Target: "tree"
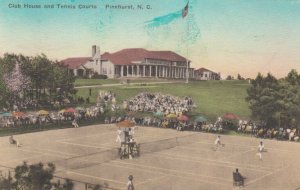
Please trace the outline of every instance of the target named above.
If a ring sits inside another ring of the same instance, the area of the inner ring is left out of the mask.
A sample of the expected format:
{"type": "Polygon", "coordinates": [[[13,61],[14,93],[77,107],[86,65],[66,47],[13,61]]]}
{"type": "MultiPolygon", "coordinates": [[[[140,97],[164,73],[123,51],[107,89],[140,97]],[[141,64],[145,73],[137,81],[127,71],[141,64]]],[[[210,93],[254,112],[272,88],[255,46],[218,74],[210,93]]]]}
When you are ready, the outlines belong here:
{"type": "Polygon", "coordinates": [[[255,79],[251,81],[251,86],[247,91],[247,95],[246,99],[249,103],[249,107],[252,111],[252,115],[254,118],[264,122],[268,125],[272,125],[276,124],[278,119],[275,117],[278,115],[278,111],[281,110],[280,102],[279,101],[279,97],[277,93],[279,89],[279,85],[277,79],[274,77],[269,73],[268,73],[267,77],[262,76],[259,72],[258,76],[255,79]]]}
{"type": "Polygon", "coordinates": [[[47,56],[43,54],[32,57],[22,55],[8,54],[4,54],[3,58],[0,58],[0,100],[1,106],[4,106],[7,101],[8,101],[10,105],[14,104],[19,99],[19,95],[26,96],[22,100],[26,99],[36,100],[40,102],[44,100],[48,102],[55,97],[59,97],[62,99],[74,95],[76,91],[74,87],[75,78],[66,66],[60,64],[47,58],[47,56]]]}
{"type": "Polygon", "coordinates": [[[2,107],[6,106],[6,101],[8,98],[9,97],[8,94],[6,86],[4,79],[4,65],[1,58],[0,59],[0,108],[4,108],[2,107]]]}
{"type": "Polygon", "coordinates": [[[227,80],[234,80],[234,77],[230,75],[228,75],[226,79],[227,80]]]}
{"type": "Polygon", "coordinates": [[[55,171],[55,167],[53,163],[48,163],[46,167],[41,163],[30,165],[29,165],[25,162],[21,165],[16,167],[15,169],[15,173],[14,180],[9,173],[8,177],[2,177],[0,180],[0,189],[7,190],[72,190],[73,188],[73,184],[71,181],[67,179],[65,183],[61,185],[60,181],[52,183],[53,177],[53,175],[55,171]]]}
{"type": "Polygon", "coordinates": [[[285,78],[278,80],[270,74],[265,77],[259,73],[255,79],[251,81],[251,87],[247,91],[247,97],[246,99],[249,103],[249,107],[252,111],[252,115],[254,118],[264,122],[266,125],[271,126],[297,127],[300,123],[300,77],[296,71],[292,70],[285,78]]]}
{"type": "Polygon", "coordinates": [[[1,91],[4,91],[4,95],[5,100],[3,101],[8,101],[9,104],[13,104],[19,100],[19,99],[24,97],[25,90],[29,88],[30,86],[30,79],[27,75],[23,73],[20,67],[21,63],[20,62],[20,57],[16,55],[12,54],[5,54],[3,58],[1,60],[1,68],[2,74],[0,74],[2,76],[0,82],[2,86],[1,91]],[[5,87],[3,87],[4,84],[5,87]]]}
{"type": "Polygon", "coordinates": [[[239,74],[238,73],[237,78],[239,80],[246,80],[239,74]]]}
{"type": "Polygon", "coordinates": [[[21,64],[17,63],[15,64],[15,68],[9,73],[4,74],[4,79],[7,87],[10,91],[11,93],[17,95],[15,96],[21,95],[22,92],[30,86],[30,78],[22,73],[21,68],[20,70],[20,65],[21,64]]]}

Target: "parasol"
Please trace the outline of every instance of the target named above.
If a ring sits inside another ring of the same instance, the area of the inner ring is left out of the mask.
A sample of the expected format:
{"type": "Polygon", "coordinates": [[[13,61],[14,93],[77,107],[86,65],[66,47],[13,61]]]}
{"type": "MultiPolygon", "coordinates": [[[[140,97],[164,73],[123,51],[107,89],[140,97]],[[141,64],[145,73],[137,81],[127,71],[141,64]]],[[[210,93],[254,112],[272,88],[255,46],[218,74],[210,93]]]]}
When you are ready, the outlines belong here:
{"type": "Polygon", "coordinates": [[[156,111],[158,112],[154,112],[153,115],[156,117],[162,117],[163,115],[164,114],[160,111],[156,111]]]}
{"type": "Polygon", "coordinates": [[[65,112],[71,113],[75,113],[77,111],[73,108],[68,108],[68,110],[67,108],[65,112]]]}
{"type": "Polygon", "coordinates": [[[40,115],[49,115],[49,112],[45,110],[40,110],[35,114],[40,115]]]}
{"type": "Polygon", "coordinates": [[[86,109],[82,107],[76,107],[75,109],[78,111],[86,111],[86,109]]]}
{"type": "Polygon", "coordinates": [[[177,115],[175,114],[171,114],[173,113],[169,114],[165,117],[170,118],[177,118],[177,115]]]}
{"type": "Polygon", "coordinates": [[[203,116],[197,116],[195,120],[197,122],[205,122],[208,120],[203,116]]]}
{"type": "Polygon", "coordinates": [[[9,112],[5,112],[0,115],[3,117],[11,117],[13,115],[9,112]]]}
{"type": "Polygon", "coordinates": [[[238,116],[232,113],[227,113],[225,114],[224,114],[222,118],[224,119],[233,120],[237,120],[240,118],[238,116]]]}
{"type": "Polygon", "coordinates": [[[66,109],[63,109],[61,110],[57,113],[62,114],[66,112],[66,109]]]}
{"type": "Polygon", "coordinates": [[[188,116],[184,115],[182,115],[176,119],[180,120],[178,121],[188,121],[189,120],[188,116]]]}
{"type": "Polygon", "coordinates": [[[20,117],[25,116],[25,113],[21,112],[14,112],[11,114],[15,117],[20,117]]]}
{"type": "Polygon", "coordinates": [[[127,128],[133,127],[135,125],[132,121],[126,120],[119,122],[115,125],[118,127],[127,128]]]}

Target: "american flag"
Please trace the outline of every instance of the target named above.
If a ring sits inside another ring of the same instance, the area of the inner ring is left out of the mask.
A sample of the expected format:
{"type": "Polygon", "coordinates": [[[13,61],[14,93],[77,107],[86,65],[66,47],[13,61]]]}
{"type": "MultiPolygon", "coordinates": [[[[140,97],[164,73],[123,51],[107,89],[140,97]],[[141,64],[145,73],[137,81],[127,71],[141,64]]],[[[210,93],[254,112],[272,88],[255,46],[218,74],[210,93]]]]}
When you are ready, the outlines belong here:
{"type": "Polygon", "coordinates": [[[182,11],[182,18],[185,18],[187,16],[188,12],[189,5],[188,7],[189,3],[189,1],[182,11]]]}

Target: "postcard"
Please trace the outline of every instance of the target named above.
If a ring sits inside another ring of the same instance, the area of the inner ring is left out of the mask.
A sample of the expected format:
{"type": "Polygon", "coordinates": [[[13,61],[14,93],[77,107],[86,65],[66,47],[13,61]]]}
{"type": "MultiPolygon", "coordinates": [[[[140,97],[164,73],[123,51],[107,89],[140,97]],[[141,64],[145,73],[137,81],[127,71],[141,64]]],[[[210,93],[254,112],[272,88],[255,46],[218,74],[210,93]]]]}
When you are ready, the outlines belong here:
{"type": "Polygon", "coordinates": [[[142,190],[216,190],[220,189],[275,190],[300,189],[299,155],[300,119],[300,65],[300,0],[238,0],[87,0],[1,0],[0,8],[0,189],[67,190],[133,189],[142,190]]]}

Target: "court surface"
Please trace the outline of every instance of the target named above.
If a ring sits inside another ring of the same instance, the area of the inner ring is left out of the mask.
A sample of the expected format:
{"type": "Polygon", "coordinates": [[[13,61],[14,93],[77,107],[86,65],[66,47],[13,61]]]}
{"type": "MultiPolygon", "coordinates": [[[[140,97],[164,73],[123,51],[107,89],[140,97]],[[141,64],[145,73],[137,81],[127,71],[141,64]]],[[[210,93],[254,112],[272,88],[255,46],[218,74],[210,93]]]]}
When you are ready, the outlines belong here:
{"type": "MultiPolygon", "coordinates": [[[[256,154],[260,139],[247,137],[221,135],[221,141],[226,145],[215,150],[214,145],[216,134],[193,132],[182,132],[170,129],[161,129],[149,127],[139,127],[135,132],[135,140],[141,144],[141,154],[140,158],[121,160],[117,157],[117,149],[119,145],[115,142],[117,133],[115,125],[95,125],[86,127],[55,130],[13,136],[23,144],[18,148],[8,143],[8,137],[0,137],[0,170],[4,171],[9,167],[13,168],[25,161],[31,163],[44,162],[42,163],[53,162],[56,166],[56,176],[68,178],[78,181],[93,183],[106,183],[111,189],[125,189],[128,175],[134,175],[135,190],[181,190],[185,189],[194,190],[214,190],[239,189],[233,186],[232,173],[238,167],[241,174],[246,177],[244,189],[251,190],[278,190],[297,189],[300,185],[300,143],[271,140],[264,140],[266,151],[261,162],[256,154]]],[[[82,184],[75,182],[75,189],[84,189],[82,184]]]]}

